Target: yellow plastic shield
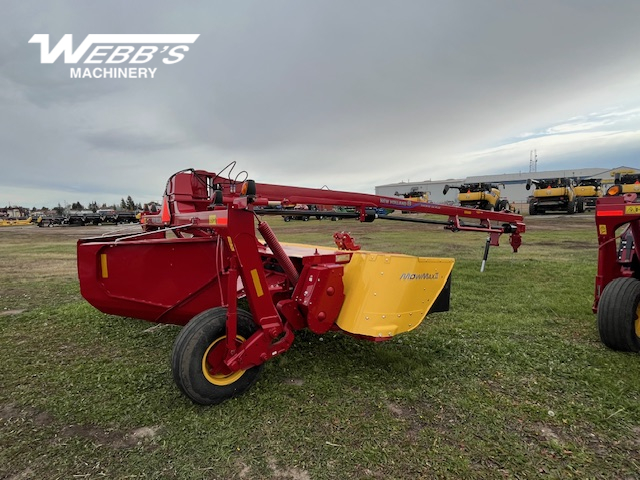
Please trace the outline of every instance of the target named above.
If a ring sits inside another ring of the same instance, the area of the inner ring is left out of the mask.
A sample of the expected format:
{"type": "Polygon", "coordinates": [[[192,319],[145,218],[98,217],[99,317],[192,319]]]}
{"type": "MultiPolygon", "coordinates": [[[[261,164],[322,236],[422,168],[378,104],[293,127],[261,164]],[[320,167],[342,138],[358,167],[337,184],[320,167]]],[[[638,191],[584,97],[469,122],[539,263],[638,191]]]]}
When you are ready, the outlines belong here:
{"type": "Polygon", "coordinates": [[[454,264],[454,258],[429,258],[395,254],[363,252],[354,252],[351,260],[345,267],[343,280],[344,284],[345,298],[340,314],[336,323],[344,331],[356,334],[380,338],[389,337],[414,329],[421,323],[447,282],[454,264]]]}

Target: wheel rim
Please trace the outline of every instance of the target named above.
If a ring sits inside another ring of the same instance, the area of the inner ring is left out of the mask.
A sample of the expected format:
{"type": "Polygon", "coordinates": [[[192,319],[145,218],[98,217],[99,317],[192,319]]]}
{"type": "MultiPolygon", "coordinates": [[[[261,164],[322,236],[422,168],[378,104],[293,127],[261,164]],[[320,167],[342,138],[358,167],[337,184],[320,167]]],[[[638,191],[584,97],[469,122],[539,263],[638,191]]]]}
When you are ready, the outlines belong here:
{"type": "MultiPolygon", "coordinates": [[[[245,370],[231,371],[226,365],[223,360],[227,352],[226,343],[226,335],[215,340],[206,350],[202,358],[202,371],[205,378],[214,385],[223,386],[229,385],[237,381],[245,372],[245,370]]],[[[238,334],[236,337],[236,344],[239,345],[246,340],[238,334]]]]}
{"type": "Polygon", "coordinates": [[[635,331],[635,335],[640,338],[640,303],[636,309],[636,313],[634,323],[635,331]]]}

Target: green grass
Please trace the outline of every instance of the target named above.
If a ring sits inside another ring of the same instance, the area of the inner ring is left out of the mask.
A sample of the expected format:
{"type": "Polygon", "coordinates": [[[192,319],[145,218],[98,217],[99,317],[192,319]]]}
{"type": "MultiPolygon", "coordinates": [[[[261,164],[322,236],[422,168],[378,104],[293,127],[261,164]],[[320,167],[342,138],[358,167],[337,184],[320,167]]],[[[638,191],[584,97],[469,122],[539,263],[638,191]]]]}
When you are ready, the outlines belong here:
{"type": "Polygon", "coordinates": [[[485,273],[478,272],[485,241],[481,234],[447,232],[438,227],[377,222],[365,225],[350,221],[270,222],[281,240],[330,245],[333,231],[347,229],[365,249],[457,258],[453,276],[451,311],[430,316],[418,329],[377,345],[333,332],[321,336],[301,331],[289,351],[267,363],[257,384],[243,396],[214,407],[199,407],[187,400],[173,384],[169,361],[178,328],[105,315],[92,308],[80,297],[75,272],[73,229],[0,231],[0,313],[15,309],[23,312],[0,315],[0,349],[3,363],[0,378],[0,478],[316,479],[513,478],[637,478],[640,466],[640,358],[636,355],[612,352],[599,343],[592,306],[597,244],[594,224],[581,217],[532,219],[520,253],[513,254],[505,237],[500,248],[492,248],[485,273]]]}

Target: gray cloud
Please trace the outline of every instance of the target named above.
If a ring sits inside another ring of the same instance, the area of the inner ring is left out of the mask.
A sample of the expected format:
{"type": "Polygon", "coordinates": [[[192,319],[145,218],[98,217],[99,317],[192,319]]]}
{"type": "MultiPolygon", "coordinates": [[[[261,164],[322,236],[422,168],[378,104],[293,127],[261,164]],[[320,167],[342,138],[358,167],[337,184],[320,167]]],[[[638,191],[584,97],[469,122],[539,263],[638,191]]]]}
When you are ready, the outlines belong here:
{"type": "MultiPolygon", "coordinates": [[[[403,179],[451,177],[485,172],[487,163],[474,165],[472,153],[514,141],[525,134],[570,124],[573,117],[605,112],[614,107],[640,107],[640,68],[638,58],[640,3],[631,0],[614,2],[584,1],[351,1],[191,2],[185,5],[172,2],[38,2],[32,1],[11,2],[0,20],[0,189],[21,186],[28,204],[56,200],[40,196],[44,190],[69,191],[92,201],[94,195],[159,195],[170,172],[192,166],[214,170],[235,159],[258,180],[371,191],[374,185],[403,179]],[[40,65],[38,46],[27,42],[34,33],[49,33],[53,44],[64,34],[73,33],[76,47],[88,33],[200,33],[184,60],[173,65],[153,64],[158,70],[154,80],[69,79],[69,64],[40,65]],[[134,180],[136,172],[146,172],[144,189],[134,180]],[[122,179],[123,167],[133,174],[122,179]]],[[[527,165],[530,143],[522,143],[503,164],[515,172],[527,165]]],[[[545,161],[569,162],[564,146],[562,151],[547,150],[545,161]]],[[[572,158],[583,159],[590,146],[583,138],[572,158]]],[[[605,122],[590,129],[609,128],[605,122]]]]}

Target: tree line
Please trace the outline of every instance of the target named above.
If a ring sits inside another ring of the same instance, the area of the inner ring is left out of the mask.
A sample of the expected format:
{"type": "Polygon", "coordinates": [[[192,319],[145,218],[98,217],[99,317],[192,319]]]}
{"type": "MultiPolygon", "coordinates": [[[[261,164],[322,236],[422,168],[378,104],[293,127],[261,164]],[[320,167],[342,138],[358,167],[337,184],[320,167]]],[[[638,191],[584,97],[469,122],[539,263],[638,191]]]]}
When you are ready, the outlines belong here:
{"type": "MultiPolygon", "coordinates": [[[[125,198],[121,198],[120,204],[107,205],[105,202],[100,205],[95,201],[89,203],[86,207],[80,202],[74,202],[68,207],[63,207],[60,203],[51,209],[59,215],[63,215],[67,208],[72,211],[89,210],[95,213],[99,210],[105,210],[107,209],[125,211],[138,211],[143,210],[143,206],[139,203],[134,202],[134,201],[130,195],[125,198]]],[[[41,210],[50,210],[43,206],[41,210]]],[[[35,211],[37,210],[34,206],[31,211],[35,211]]]]}

